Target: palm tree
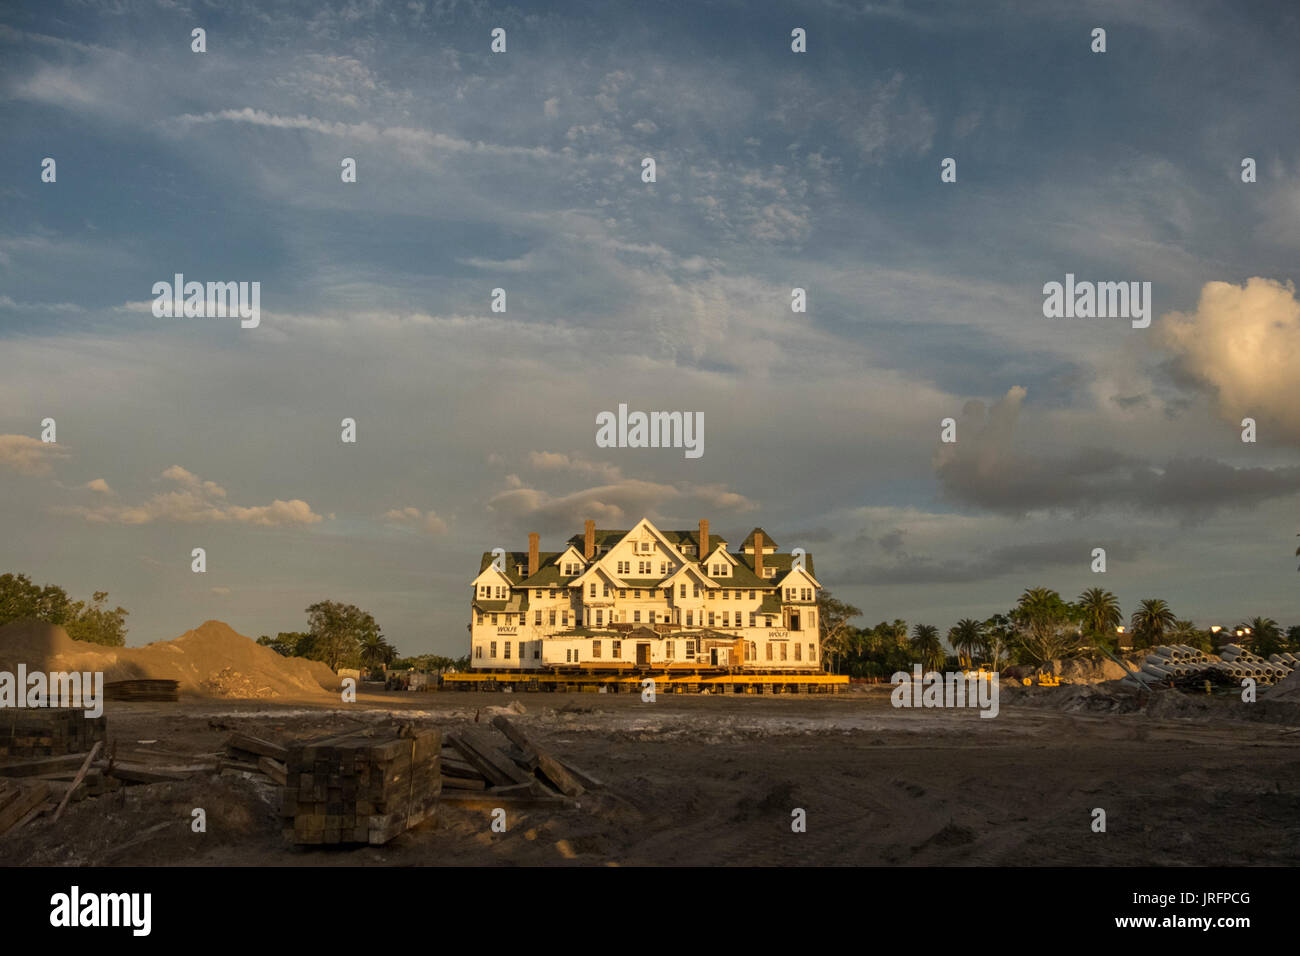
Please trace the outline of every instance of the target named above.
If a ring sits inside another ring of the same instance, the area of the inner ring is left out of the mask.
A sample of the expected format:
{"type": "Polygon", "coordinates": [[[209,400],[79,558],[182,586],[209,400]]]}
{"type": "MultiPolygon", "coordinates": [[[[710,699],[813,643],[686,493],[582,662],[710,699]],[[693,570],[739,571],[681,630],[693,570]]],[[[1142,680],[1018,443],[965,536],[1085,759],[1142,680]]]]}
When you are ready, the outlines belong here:
{"type": "Polygon", "coordinates": [[[1250,629],[1253,648],[1254,652],[1266,658],[1282,649],[1283,637],[1279,624],[1271,618],[1256,616],[1249,621],[1238,625],[1236,629],[1250,629]]]}
{"type": "Polygon", "coordinates": [[[1134,646],[1139,647],[1151,647],[1163,641],[1165,631],[1175,626],[1176,618],[1168,603],[1161,599],[1147,599],[1142,601],[1138,610],[1133,613],[1130,623],[1134,633],[1134,646]]]}
{"type": "Polygon", "coordinates": [[[942,666],[945,657],[942,645],[939,638],[938,630],[934,625],[918,624],[913,627],[913,636],[910,643],[911,650],[926,671],[936,670],[942,666]]]}
{"type": "Polygon", "coordinates": [[[1094,586],[1083,591],[1077,600],[1077,605],[1082,613],[1085,632],[1095,639],[1099,638],[1112,639],[1123,619],[1120,605],[1115,595],[1107,590],[1094,586]]]}
{"type": "Polygon", "coordinates": [[[948,640],[958,655],[962,667],[972,667],[975,653],[983,647],[985,639],[982,624],[972,619],[967,618],[959,621],[948,633],[948,640]]]}
{"type": "Polygon", "coordinates": [[[395,650],[379,633],[370,633],[362,639],[360,647],[361,662],[368,668],[373,669],[391,662],[397,654],[395,650]]]}

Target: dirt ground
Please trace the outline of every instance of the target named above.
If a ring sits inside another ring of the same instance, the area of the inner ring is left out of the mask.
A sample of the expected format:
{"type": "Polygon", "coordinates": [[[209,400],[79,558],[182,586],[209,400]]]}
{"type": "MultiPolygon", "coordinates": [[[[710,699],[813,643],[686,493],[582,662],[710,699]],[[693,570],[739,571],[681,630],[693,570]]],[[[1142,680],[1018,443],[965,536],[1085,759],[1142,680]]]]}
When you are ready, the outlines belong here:
{"type": "Polygon", "coordinates": [[[47,816],[0,840],[0,860],[9,865],[872,865],[1296,865],[1300,855],[1300,706],[1287,704],[1255,711],[1231,698],[1168,702],[1127,713],[1090,713],[1068,689],[1004,692],[1000,716],[981,720],[976,710],[894,710],[885,687],[835,696],[724,697],[667,695],[643,704],[638,695],[366,692],[346,708],[328,696],[287,702],[186,699],[172,704],[108,703],[109,738],[195,755],[219,752],[232,729],[283,741],[389,722],[394,715],[447,729],[473,721],[477,711],[518,701],[527,711],[514,719],[530,735],[606,784],[569,809],[509,810],[507,833],[491,833],[488,811],[442,806],[438,819],[377,848],[297,848],[283,841],[275,787],[232,777],[202,776],[182,782],[137,786],[72,804],[58,824],[47,816]],[[207,812],[207,833],[190,832],[191,810],[207,812]],[[806,810],[807,832],[791,832],[792,810],[806,810]],[[1092,832],[1093,808],[1106,812],[1106,833],[1092,832]]]}

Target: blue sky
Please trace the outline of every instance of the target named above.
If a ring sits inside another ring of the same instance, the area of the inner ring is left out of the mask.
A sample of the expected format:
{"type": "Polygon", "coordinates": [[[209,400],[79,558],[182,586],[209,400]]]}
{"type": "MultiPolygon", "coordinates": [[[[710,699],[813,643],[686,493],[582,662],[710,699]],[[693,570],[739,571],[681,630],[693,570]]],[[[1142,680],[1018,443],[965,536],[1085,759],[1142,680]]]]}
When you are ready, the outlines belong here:
{"type": "Polygon", "coordinates": [[[644,514],[667,527],[693,527],[701,516],[736,543],[754,526],[815,553],[822,582],[876,619],[900,617],[939,625],[1007,608],[1025,586],[1114,589],[1127,611],[1153,595],[1204,625],[1263,613],[1294,624],[1296,495],[1300,488],[1300,313],[1292,287],[1300,251],[1300,160],[1294,116],[1300,14],[1289,4],[1127,2],[534,4],[428,3],[196,4],[120,2],[7,4],[0,19],[0,564],[85,595],[100,588],[131,610],[131,643],[168,638],[212,617],[253,635],[303,627],[305,606],[327,596],[366,607],[403,652],[463,652],[470,580],[485,549],[522,549],[534,529],[553,550],[590,516],[603,527],[629,527],[644,514]],[[595,415],[618,407],[705,412],[705,454],[595,447],[595,415]],[[1151,281],[1156,321],[1044,319],[1042,285],[1069,274],[1096,281],[1151,281]],[[179,271],[194,280],[261,282],[262,323],[153,317],[150,287],[179,271]],[[959,420],[957,444],[939,447],[939,421],[959,420]],[[1091,548],[1108,548],[1107,574],[1089,572],[1091,548]],[[358,420],[357,445],[338,441],[342,417],[358,420]],[[190,573],[190,548],[207,548],[208,573],[190,573]],[[57,419],[58,445],[38,443],[43,418],[57,419]],[[793,286],[808,289],[808,313],[789,311],[793,286]],[[791,28],[807,29],[808,53],[790,52],[791,28]],[[1257,419],[1259,441],[1240,442],[1240,419],[1257,419]],[[957,159],[957,183],[940,183],[942,158],[957,159]],[[507,53],[490,53],[490,30],[507,30],[507,53]],[[656,158],[657,183],[640,182],[642,157],[656,158]],[[508,312],[489,311],[494,287],[507,289],[508,312]],[[357,159],[358,182],[341,182],[342,158],[357,159]],[[207,53],[190,51],[192,28],[207,30],[207,53]],[[45,156],[57,159],[57,183],[40,182],[45,156]],[[1107,53],[1089,51],[1096,26],[1107,29],[1107,53]],[[1245,156],[1257,160],[1257,183],[1240,182],[1245,156]]]}

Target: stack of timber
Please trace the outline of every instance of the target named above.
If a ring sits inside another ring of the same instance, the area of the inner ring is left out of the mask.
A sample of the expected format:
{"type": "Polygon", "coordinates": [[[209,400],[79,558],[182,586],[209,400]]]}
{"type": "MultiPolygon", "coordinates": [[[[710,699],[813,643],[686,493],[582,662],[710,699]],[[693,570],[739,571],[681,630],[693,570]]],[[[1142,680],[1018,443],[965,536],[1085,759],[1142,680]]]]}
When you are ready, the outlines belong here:
{"type": "Polygon", "coordinates": [[[30,757],[53,756],[88,752],[95,743],[105,739],[107,721],[104,716],[88,717],[83,710],[72,708],[4,708],[0,713],[0,757],[30,757]]]}
{"type": "Polygon", "coordinates": [[[435,814],[440,790],[441,732],[435,729],[416,730],[407,726],[396,735],[381,737],[358,733],[303,742],[292,747],[287,754],[287,776],[282,809],[285,836],[297,844],[384,843],[435,814]]]}
{"type": "Polygon", "coordinates": [[[54,809],[55,805],[48,801],[52,791],[46,781],[22,781],[11,779],[0,778],[0,836],[16,830],[40,814],[54,809]]]}
{"type": "Polygon", "coordinates": [[[258,775],[265,777],[272,783],[283,787],[287,783],[289,748],[276,743],[241,733],[235,733],[227,740],[226,757],[219,761],[218,769],[223,776],[240,776],[246,779],[251,779],[258,775]]]}
{"type": "Polygon", "coordinates": [[[104,697],[109,700],[135,701],[174,702],[179,700],[179,682],[175,680],[151,679],[135,679],[109,682],[104,685],[104,697]]]}
{"type": "Polygon", "coordinates": [[[522,805],[566,804],[586,791],[600,787],[601,783],[569,762],[561,760],[539,745],[504,716],[496,716],[491,723],[503,736],[504,741],[479,728],[466,728],[446,735],[450,750],[444,751],[442,763],[442,800],[447,803],[494,808],[505,804],[522,805]]]}

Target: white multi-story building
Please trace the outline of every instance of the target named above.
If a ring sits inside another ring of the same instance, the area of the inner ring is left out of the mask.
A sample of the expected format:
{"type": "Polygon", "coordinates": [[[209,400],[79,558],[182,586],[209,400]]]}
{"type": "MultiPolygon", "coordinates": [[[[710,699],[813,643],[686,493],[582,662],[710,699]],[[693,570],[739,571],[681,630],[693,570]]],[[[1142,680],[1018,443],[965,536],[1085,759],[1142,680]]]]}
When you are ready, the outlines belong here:
{"type": "Polygon", "coordinates": [[[592,520],[558,552],[540,552],[538,533],[530,534],[528,552],[485,552],[473,588],[470,664],[475,669],[515,670],[728,669],[747,671],[821,672],[816,579],[811,554],[778,552],[776,543],[760,528],[753,529],[736,554],[720,536],[709,534],[709,522],[701,519],[698,531],[662,531],[645,518],[630,530],[598,530],[592,520]]]}

